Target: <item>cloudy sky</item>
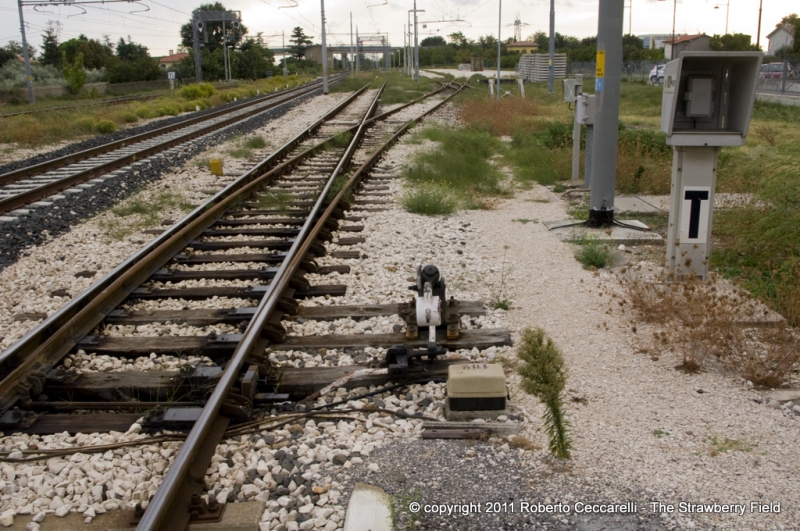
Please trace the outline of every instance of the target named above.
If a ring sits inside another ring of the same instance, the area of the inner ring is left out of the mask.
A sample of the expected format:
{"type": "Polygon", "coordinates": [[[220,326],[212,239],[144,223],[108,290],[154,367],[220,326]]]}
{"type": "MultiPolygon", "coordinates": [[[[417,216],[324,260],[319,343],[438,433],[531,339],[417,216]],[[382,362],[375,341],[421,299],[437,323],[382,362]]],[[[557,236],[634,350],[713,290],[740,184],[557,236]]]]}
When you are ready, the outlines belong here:
{"type": "MultiPolygon", "coordinates": [[[[148,47],[153,56],[165,55],[179,46],[179,26],[189,20],[192,9],[205,2],[188,0],[142,0],[136,3],[95,3],[79,6],[24,6],[24,13],[29,43],[39,48],[42,41],[41,35],[49,20],[61,23],[60,40],[68,40],[82,33],[94,39],[108,34],[113,41],[129,36],[148,47]]],[[[413,0],[325,0],[328,42],[349,44],[350,12],[360,35],[388,34],[391,44],[403,45],[403,26],[413,5],[413,0]]],[[[308,0],[222,0],[227,9],[241,11],[243,21],[252,34],[262,32],[272,46],[280,46],[282,30],[288,35],[293,27],[299,26],[318,43],[320,35],[320,2],[308,0]]],[[[486,34],[496,35],[498,28],[498,0],[417,0],[417,8],[426,12],[418,14],[420,38],[431,35],[445,36],[458,30],[473,39],[486,34]]],[[[677,0],[676,33],[725,33],[726,12],[729,12],[728,31],[756,35],[758,18],[759,0],[711,0],[677,0]]],[[[628,33],[630,8],[632,2],[632,32],[638,35],[672,33],[673,0],[625,0],[625,32],[628,33]]],[[[585,37],[597,34],[598,0],[555,0],[556,31],[563,34],[585,37]]],[[[523,38],[539,30],[548,31],[549,17],[549,0],[504,0],[502,4],[502,39],[513,36],[513,24],[517,17],[526,25],[522,29],[523,38]]],[[[761,43],[766,50],[766,36],[782,17],[800,9],[795,0],[763,0],[761,43]]],[[[17,0],[1,0],[0,8],[0,47],[12,40],[21,40],[17,0]]],[[[46,0],[22,0],[29,4],[42,3],[46,0]]]]}

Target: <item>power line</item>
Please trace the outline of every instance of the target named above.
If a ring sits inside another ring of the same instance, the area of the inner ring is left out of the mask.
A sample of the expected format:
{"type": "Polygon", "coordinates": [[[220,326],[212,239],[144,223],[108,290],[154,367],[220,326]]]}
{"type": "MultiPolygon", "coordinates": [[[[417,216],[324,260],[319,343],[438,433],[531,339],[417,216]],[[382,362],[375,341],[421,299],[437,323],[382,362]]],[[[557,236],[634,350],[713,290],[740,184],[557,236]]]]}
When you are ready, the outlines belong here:
{"type": "Polygon", "coordinates": [[[162,4],[153,0],[148,0],[153,3],[157,5],[171,10],[184,15],[191,16],[191,14],[189,13],[183,12],[173,8],[167,5],[162,4]]]}

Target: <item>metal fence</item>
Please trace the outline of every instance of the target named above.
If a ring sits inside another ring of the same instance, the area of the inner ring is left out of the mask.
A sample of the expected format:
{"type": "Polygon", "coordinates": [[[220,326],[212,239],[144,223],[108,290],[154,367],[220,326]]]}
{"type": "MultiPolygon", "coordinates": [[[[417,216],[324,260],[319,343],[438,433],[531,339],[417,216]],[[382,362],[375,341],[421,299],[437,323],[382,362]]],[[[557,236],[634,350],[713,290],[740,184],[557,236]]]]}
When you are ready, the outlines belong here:
{"type": "MultiPolygon", "coordinates": [[[[782,94],[786,93],[800,95],[800,62],[787,62],[783,63],[779,73],[772,70],[763,72],[758,81],[757,92],[782,94]],[[777,74],[779,77],[763,77],[777,74]]],[[[667,60],[657,61],[627,62],[622,65],[623,78],[631,82],[658,82],[658,77],[652,75],[654,66],[666,64],[667,60]]],[[[567,76],[574,76],[579,74],[588,77],[595,77],[595,62],[572,62],[567,64],[567,76]]]]}

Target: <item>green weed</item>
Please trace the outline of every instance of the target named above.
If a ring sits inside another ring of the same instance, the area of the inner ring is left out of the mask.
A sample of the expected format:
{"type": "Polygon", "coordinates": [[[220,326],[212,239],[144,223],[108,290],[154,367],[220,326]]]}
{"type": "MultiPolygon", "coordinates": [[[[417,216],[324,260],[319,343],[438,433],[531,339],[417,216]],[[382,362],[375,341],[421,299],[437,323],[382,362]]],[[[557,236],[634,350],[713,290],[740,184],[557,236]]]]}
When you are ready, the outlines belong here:
{"type": "Polygon", "coordinates": [[[244,148],[255,149],[261,149],[266,148],[267,144],[264,138],[260,136],[254,136],[252,137],[248,137],[243,144],[244,148]]]}
{"type": "Polygon", "coordinates": [[[568,459],[572,445],[569,422],[565,419],[565,408],[561,396],[566,384],[567,373],[561,352],[541,328],[532,329],[527,328],[522,331],[522,340],[518,350],[518,356],[524,364],[517,370],[522,377],[522,389],[539,398],[546,408],[543,418],[545,430],[548,436],[550,454],[560,459],[568,459]]]}
{"type": "Polygon", "coordinates": [[[576,259],[587,269],[594,268],[601,269],[607,266],[611,261],[611,252],[607,246],[591,242],[587,242],[581,244],[576,254],[576,259]]]}

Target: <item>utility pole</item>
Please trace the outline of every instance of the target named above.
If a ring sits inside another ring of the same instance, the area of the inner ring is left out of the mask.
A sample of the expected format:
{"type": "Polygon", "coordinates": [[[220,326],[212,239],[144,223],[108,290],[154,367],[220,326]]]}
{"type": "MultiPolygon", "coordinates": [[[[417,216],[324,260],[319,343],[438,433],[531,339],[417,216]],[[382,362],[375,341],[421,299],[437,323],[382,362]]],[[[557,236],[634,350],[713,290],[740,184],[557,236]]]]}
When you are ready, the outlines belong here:
{"type": "Polygon", "coordinates": [[[201,52],[200,43],[200,31],[198,25],[200,21],[198,11],[193,11],[193,43],[196,77],[197,83],[202,83],[202,77],[201,52]]]}
{"type": "Polygon", "coordinates": [[[406,26],[404,25],[403,33],[404,37],[403,56],[403,70],[407,69],[407,56],[406,58],[407,50],[406,30],[406,26]]]}
{"type": "Polygon", "coordinates": [[[32,77],[30,65],[30,60],[26,37],[25,25],[23,17],[22,0],[18,0],[19,15],[22,40],[23,53],[26,78],[26,83],[28,91],[29,103],[31,104],[35,103],[35,99],[33,90],[32,77]]]}
{"type": "Polygon", "coordinates": [[[757,49],[760,49],[760,32],[761,28],[762,12],[763,0],[760,0],[759,9],[758,26],[756,43],[757,49]]]}
{"type": "Polygon", "coordinates": [[[595,88],[596,106],[591,189],[588,225],[592,227],[601,227],[613,223],[613,217],[619,117],[622,52],[622,37],[624,22],[624,3],[619,0],[599,0],[599,13],[595,88]]]}
{"type": "Polygon", "coordinates": [[[351,63],[350,65],[351,75],[354,75],[355,71],[354,69],[355,67],[353,53],[353,31],[352,16],[352,12],[350,12],[350,55],[351,63]]]}
{"type": "Polygon", "coordinates": [[[550,23],[549,46],[548,90],[549,94],[554,94],[554,64],[555,42],[555,21],[554,0],[550,0],[550,23]]]}
{"type": "Polygon", "coordinates": [[[496,99],[500,100],[500,79],[501,45],[501,24],[502,4],[502,0],[499,0],[498,23],[497,63],[497,95],[496,99]]]}
{"type": "Polygon", "coordinates": [[[228,80],[228,68],[227,45],[227,37],[225,24],[225,20],[223,17],[222,24],[223,51],[223,58],[224,76],[226,83],[228,80]]]}
{"type": "Polygon", "coordinates": [[[417,16],[417,7],[416,0],[414,0],[414,52],[415,74],[414,80],[419,84],[419,58],[418,39],[417,16]]]}
{"type": "Polygon", "coordinates": [[[283,75],[285,78],[288,74],[288,71],[286,59],[285,35],[285,32],[286,31],[282,30],[282,37],[283,59],[283,75]]]}
{"type": "Polygon", "coordinates": [[[321,31],[323,72],[323,94],[329,94],[328,83],[328,74],[327,51],[326,42],[325,23],[324,0],[321,0],[321,31]]]}
{"type": "Polygon", "coordinates": [[[358,35],[358,28],[356,25],[356,73],[360,73],[360,43],[358,35]]]}
{"type": "Polygon", "coordinates": [[[676,16],[676,12],[677,0],[674,0],[673,13],[672,37],[670,53],[670,60],[674,60],[675,40],[675,34],[676,16]]]}

